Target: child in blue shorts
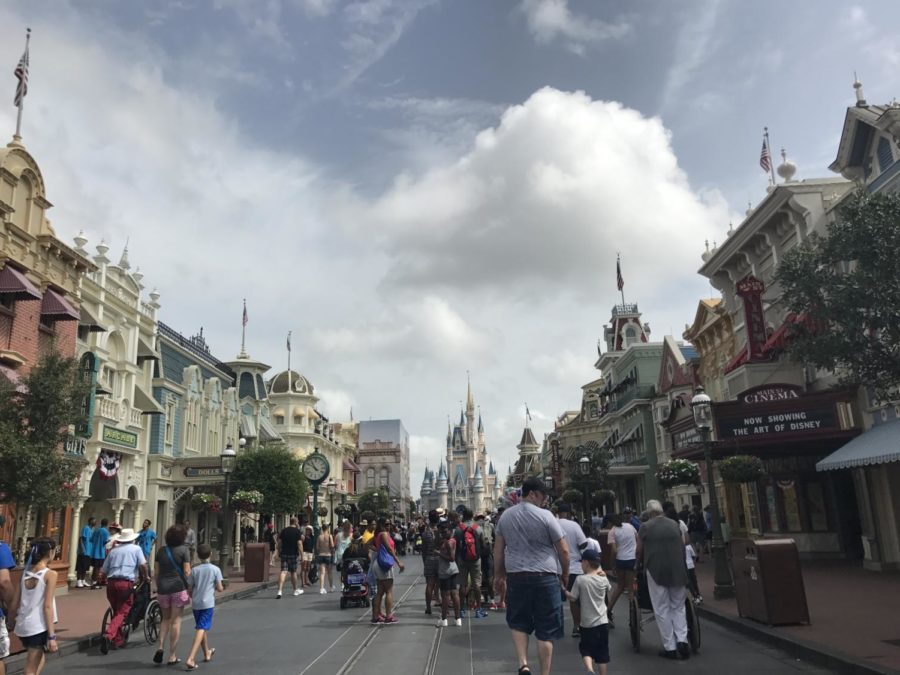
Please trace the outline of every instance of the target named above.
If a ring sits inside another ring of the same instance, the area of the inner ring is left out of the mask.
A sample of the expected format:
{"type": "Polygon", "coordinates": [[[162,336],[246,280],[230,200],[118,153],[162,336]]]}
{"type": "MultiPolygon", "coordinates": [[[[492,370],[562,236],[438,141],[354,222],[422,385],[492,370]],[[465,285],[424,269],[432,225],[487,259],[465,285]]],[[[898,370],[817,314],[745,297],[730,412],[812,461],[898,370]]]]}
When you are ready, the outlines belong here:
{"type": "Polygon", "coordinates": [[[190,575],[193,614],[195,619],[196,633],[190,653],[185,663],[186,669],[190,671],[198,668],[195,658],[202,645],[204,656],[204,661],[210,662],[216,650],[209,647],[207,635],[212,626],[212,621],[215,603],[215,591],[224,591],[222,574],[219,567],[210,564],[211,547],[206,543],[198,545],[197,554],[200,561],[191,571],[190,575]]]}

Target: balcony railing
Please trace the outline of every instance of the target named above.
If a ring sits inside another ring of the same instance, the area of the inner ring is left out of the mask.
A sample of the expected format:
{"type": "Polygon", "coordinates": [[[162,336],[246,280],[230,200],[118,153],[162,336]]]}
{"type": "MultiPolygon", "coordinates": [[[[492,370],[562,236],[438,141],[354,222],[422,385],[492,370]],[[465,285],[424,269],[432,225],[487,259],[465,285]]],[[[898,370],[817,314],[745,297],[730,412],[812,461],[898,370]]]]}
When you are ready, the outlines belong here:
{"type": "Polygon", "coordinates": [[[609,405],[609,412],[613,412],[621,410],[630,403],[636,399],[649,399],[653,397],[655,388],[651,385],[640,385],[627,388],[621,392],[615,394],[613,399],[609,405]]]}
{"type": "Polygon", "coordinates": [[[99,415],[107,419],[114,420],[119,420],[120,418],[119,412],[120,408],[119,402],[106,397],[100,397],[96,399],[96,410],[99,415]]]}
{"type": "Polygon", "coordinates": [[[141,427],[143,426],[143,420],[142,411],[133,407],[130,411],[130,423],[132,426],[141,427]]]}

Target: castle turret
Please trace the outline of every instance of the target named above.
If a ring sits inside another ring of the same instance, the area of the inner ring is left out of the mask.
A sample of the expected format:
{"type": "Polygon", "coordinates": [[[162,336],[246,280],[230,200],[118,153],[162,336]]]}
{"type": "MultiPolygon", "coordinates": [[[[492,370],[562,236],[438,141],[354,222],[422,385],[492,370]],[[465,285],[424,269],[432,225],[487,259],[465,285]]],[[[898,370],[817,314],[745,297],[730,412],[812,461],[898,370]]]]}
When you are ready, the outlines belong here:
{"type": "Polygon", "coordinates": [[[476,467],[473,484],[473,491],[477,493],[484,493],[484,481],[483,476],[481,470],[480,463],[476,467]]]}

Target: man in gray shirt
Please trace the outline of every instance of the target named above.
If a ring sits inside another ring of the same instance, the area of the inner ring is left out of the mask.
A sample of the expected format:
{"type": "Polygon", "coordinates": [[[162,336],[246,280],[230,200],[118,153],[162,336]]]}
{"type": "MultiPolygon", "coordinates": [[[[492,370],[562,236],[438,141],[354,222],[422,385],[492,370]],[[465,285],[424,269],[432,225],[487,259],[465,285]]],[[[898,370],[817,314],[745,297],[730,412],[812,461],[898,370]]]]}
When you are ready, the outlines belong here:
{"type": "Polygon", "coordinates": [[[541,508],[547,497],[547,488],[539,478],[527,478],[522,485],[522,502],[504,511],[494,530],[494,588],[497,595],[507,601],[506,621],[511,631],[519,667],[519,675],[532,675],[527,663],[528,638],[533,632],[538,642],[538,654],[542,675],[549,675],[553,650],[552,640],[561,639],[564,634],[562,595],[567,586],[569,573],[569,553],[564,534],[558,522],[548,510],[541,508]]]}
{"type": "Polygon", "coordinates": [[[678,524],[664,515],[662,506],[658,500],[649,500],[646,506],[650,518],[638,531],[636,558],[643,561],[648,588],[663,646],[660,656],[671,659],[687,659],[691,655],[687,639],[687,628],[685,608],[687,577],[684,540],[678,524]]]}

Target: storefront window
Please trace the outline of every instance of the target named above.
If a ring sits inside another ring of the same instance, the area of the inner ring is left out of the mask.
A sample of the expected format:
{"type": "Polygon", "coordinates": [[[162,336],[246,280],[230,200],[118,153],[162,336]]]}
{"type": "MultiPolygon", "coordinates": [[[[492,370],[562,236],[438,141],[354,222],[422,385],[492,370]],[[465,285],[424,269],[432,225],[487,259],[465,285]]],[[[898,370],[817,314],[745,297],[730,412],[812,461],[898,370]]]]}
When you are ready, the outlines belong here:
{"type": "Polygon", "coordinates": [[[784,507],[786,527],[788,531],[800,531],[803,529],[801,523],[796,485],[794,480],[778,480],[778,486],[782,496],[784,507]]]}
{"type": "Polygon", "coordinates": [[[806,492],[810,523],[810,529],[813,531],[828,531],[828,522],[825,504],[822,484],[819,482],[811,482],[806,484],[806,492]]]}
{"type": "Polygon", "coordinates": [[[760,533],[760,523],[759,508],[755,483],[749,484],[743,483],[741,487],[746,522],[751,532],[760,533]]]}
{"type": "Polygon", "coordinates": [[[768,517],[768,530],[774,532],[779,532],[782,530],[778,513],[778,509],[776,493],[776,487],[770,482],[766,482],[765,487],[766,510],[768,517]]]}

